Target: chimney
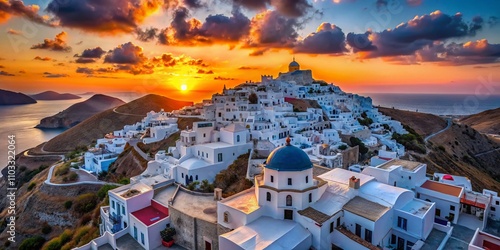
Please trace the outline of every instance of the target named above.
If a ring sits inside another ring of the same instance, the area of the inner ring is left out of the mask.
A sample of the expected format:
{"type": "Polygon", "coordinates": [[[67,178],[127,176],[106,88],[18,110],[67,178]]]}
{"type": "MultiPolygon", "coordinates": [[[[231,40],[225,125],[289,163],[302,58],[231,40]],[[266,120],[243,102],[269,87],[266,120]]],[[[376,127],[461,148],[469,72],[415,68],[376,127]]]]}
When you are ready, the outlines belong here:
{"type": "Polygon", "coordinates": [[[214,200],[218,201],[221,200],[222,200],[222,189],[220,188],[215,188],[214,191],[214,200]]]}
{"type": "Polygon", "coordinates": [[[352,176],[349,180],[349,186],[350,188],[359,189],[360,187],[360,179],[355,177],[356,176],[352,176]]]}

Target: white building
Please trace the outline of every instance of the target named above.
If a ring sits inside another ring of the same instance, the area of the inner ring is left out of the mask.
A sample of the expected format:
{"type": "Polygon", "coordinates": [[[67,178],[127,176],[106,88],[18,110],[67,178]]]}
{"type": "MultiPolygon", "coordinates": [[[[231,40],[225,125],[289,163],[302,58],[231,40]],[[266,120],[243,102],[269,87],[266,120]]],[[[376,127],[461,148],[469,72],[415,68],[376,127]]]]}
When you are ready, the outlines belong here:
{"type": "Polygon", "coordinates": [[[104,171],[108,171],[108,167],[113,163],[121,152],[123,152],[125,146],[128,140],[125,138],[108,134],[104,138],[98,139],[94,147],[89,149],[84,155],[84,169],[91,172],[98,173],[104,171]]]}
{"type": "Polygon", "coordinates": [[[434,203],[416,199],[411,191],[377,182],[373,177],[337,168],[313,179],[312,172],[312,165],[307,155],[300,149],[289,144],[273,151],[267,160],[263,174],[255,178],[255,187],[218,202],[218,224],[229,232],[219,236],[219,249],[240,249],[271,248],[306,249],[312,246],[316,249],[329,249],[334,245],[346,249],[358,249],[360,242],[366,246],[384,246],[402,244],[406,247],[410,247],[418,241],[426,238],[432,229],[434,212],[434,203]],[[398,243],[391,241],[396,238],[398,243]]]}

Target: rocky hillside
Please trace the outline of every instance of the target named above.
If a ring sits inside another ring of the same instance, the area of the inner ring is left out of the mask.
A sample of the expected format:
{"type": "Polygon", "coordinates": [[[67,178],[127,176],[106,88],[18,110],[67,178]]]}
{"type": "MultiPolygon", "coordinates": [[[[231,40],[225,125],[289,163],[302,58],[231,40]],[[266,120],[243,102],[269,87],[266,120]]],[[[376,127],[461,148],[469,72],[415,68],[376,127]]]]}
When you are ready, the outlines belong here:
{"type": "Polygon", "coordinates": [[[88,145],[94,140],[102,137],[107,133],[117,130],[122,129],[124,125],[135,123],[139,121],[150,111],[159,111],[162,109],[169,111],[182,108],[183,106],[192,105],[192,102],[178,101],[162,96],[150,94],[120,106],[116,110],[110,109],[97,114],[87,119],[50,140],[44,145],[44,150],[56,152],[67,152],[73,150],[75,146],[84,145],[88,145]]]}
{"type": "MultiPolygon", "coordinates": [[[[451,127],[443,132],[431,138],[426,145],[427,150],[427,154],[420,154],[409,150],[411,158],[426,163],[428,173],[439,172],[465,176],[472,180],[473,190],[480,191],[485,188],[500,191],[500,169],[496,167],[500,161],[500,152],[493,149],[500,147],[500,145],[481,134],[469,126],[453,123],[451,127]]],[[[446,121],[442,118],[434,115],[400,110],[394,109],[380,108],[380,111],[390,116],[415,130],[419,134],[423,136],[431,134],[440,130],[446,127],[446,121]]]]}
{"type": "Polygon", "coordinates": [[[459,122],[466,125],[470,126],[476,130],[482,133],[500,135],[500,108],[489,110],[483,112],[462,118],[459,122]]]}
{"type": "Polygon", "coordinates": [[[410,111],[406,111],[395,109],[390,108],[378,107],[379,111],[385,115],[392,117],[395,120],[399,121],[408,126],[414,129],[416,132],[424,137],[429,135],[435,132],[439,131],[447,126],[446,120],[437,116],[430,114],[410,111]]]}
{"type": "Polygon", "coordinates": [[[64,100],[79,99],[82,97],[68,93],[63,93],[63,94],[53,91],[46,91],[38,94],[32,95],[31,96],[32,98],[36,100],[64,100]]]}
{"type": "Polygon", "coordinates": [[[53,116],[43,118],[40,122],[36,127],[39,128],[69,128],[74,126],[86,119],[96,114],[109,109],[125,104],[126,103],[117,98],[99,94],[93,96],[85,101],[75,104],[53,116]]]}
{"type": "Polygon", "coordinates": [[[38,103],[34,99],[22,93],[9,91],[0,89],[0,105],[14,105],[25,104],[29,104],[38,103]]]}

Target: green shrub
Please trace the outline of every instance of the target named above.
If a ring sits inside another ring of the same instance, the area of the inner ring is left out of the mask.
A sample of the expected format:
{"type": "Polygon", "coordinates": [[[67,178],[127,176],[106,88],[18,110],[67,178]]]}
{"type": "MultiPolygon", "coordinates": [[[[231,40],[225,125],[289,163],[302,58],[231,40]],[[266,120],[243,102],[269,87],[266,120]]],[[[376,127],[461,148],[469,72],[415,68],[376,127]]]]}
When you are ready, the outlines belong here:
{"type": "Polygon", "coordinates": [[[73,208],[76,212],[81,213],[87,213],[92,211],[96,206],[98,201],[98,197],[93,193],[87,193],[79,196],[78,196],[74,202],[74,204],[73,208]]]}
{"type": "Polygon", "coordinates": [[[27,250],[40,249],[43,245],[45,241],[45,239],[41,236],[35,236],[23,240],[21,244],[19,246],[19,250],[27,250]]]}
{"type": "Polygon", "coordinates": [[[200,188],[201,191],[206,192],[213,192],[214,188],[214,185],[211,183],[206,179],[203,179],[201,183],[199,188],[200,188]]]}
{"type": "Polygon", "coordinates": [[[68,181],[74,181],[78,180],[78,176],[79,177],[77,173],[75,172],[71,172],[68,178],[68,181]]]}
{"type": "Polygon", "coordinates": [[[48,234],[52,231],[52,227],[46,222],[44,222],[42,226],[42,230],[41,230],[43,234],[48,234]]]}
{"type": "Polygon", "coordinates": [[[366,154],[369,150],[362,141],[358,138],[354,137],[350,137],[350,142],[353,147],[357,145],[359,146],[359,153],[362,154],[366,154]]]}
{"type": "Polygon", "coordinates": [[[69,200],[64,202],[64,206],[66,209],[70,209],[73,203],[73,201],[69,200]]]}
{"type": "Polygon", "coordinates": [[[55,173],[56,176],[60,176],[65,175],[68,173],[69,173],[70,165],[68,163],[64,163],[64,164],[58,167],[55,173]]]}
{"type": "Polygon", "coordinates": [[[31,182],[28,187],[27,190],[30,191],[35,187],[36,187],[36,183],[32,182],[31,182]]]}
{"type": "Polygon", "coordinates": [[[57,237],[52,239],[45,244],[44,245],[42,249],[45,250],[58,250],[60,249],[62,245],[60,240],[59,237],[57,237]]]}
{"type": "Polygon", "coordinates": [[[97,195],[99,199],[99,200],[103,200],[107,195],[109,190],[116,188],[118,186],[107,184],[103,186],[98,190],[97,195]]]}
{"type": "Polygon", "coordinates": [[[337,148],[340,150],[343,150],[347,149],[347,146],[345,145],[341,145],[337,148]]]}
{"type": "Polygon", "coordinates": [[[195,181],[190,183],[187,185],[187,188],[190,190],[195,190],[197,187],[199,183],[198,181],[195,181]]]}
{"type": "Polygon", "coordinates": [[[73,234],[71,230],[67,229],[65,229],[61,235],[59,237],[61,245],[63,245],[70,241],[72,237],[73,234]]]}
{"type": "Polygon", "coordinates": [[[118,183],[126,185],[126,184],[130,184],[130,179],[125,177],[123,178],[121,178],[118,183]]]}

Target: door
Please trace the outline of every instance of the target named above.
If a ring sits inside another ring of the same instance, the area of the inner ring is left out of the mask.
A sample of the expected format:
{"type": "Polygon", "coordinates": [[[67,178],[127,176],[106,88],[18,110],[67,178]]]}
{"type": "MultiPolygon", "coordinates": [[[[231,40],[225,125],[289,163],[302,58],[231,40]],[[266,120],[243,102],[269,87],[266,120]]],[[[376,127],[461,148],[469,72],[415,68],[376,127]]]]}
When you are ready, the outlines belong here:
{"type": "Polygon", "coordinates": [[[402,238],[398,237],[397,250],[405,250],[405,242],[404,238],[402,238]]]}
{"type": "Polygon", "coordinates": [[[284,210],[284,219],[293,220],[293,210],[284,210]]]}
{"type": "Polygon", "coordinates": [[[205,242],[205,250],[211,250],[212,249],[211,244],[210,242],[206,241],[205,242]]]}

